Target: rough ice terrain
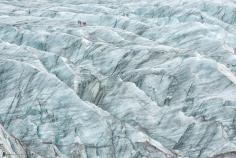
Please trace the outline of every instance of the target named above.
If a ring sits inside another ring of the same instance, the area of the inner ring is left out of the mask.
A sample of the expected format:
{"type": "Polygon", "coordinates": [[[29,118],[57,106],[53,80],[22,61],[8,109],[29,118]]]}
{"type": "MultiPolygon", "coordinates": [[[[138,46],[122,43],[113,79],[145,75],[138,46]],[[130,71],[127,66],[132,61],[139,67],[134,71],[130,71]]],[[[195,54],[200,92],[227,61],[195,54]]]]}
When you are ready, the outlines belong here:
{"type": "Polygon", "coordinates": [[[236,4],[236,0],[85,0],[0,0],[0,158],[4,152],[6,158],[181,158],[236,158],[236,4]]]}

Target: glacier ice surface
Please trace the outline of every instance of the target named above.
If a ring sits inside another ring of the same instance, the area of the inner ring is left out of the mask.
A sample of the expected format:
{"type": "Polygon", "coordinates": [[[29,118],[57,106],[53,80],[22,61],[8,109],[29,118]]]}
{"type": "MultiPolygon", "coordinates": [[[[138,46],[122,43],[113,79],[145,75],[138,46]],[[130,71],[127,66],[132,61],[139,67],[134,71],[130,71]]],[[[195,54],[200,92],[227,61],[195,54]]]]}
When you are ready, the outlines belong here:
{"type": "Polygon", "coordinates": [[[166,0],[145,0],[141,1],[133,0],[44,0],[37,1],[7,0],[0,0],[0,7],[0,146],[0,155],[3,151],[9,156],[19,158],[27,157],[32,158],[119,158],[176,158],[180,157],[193,158],[231,158],[236,157],[236,11],[236,0],[180,0],[176,1],[166,0]],[[78,25],[78,21],[86,22],[85,26],[78,25]]]}

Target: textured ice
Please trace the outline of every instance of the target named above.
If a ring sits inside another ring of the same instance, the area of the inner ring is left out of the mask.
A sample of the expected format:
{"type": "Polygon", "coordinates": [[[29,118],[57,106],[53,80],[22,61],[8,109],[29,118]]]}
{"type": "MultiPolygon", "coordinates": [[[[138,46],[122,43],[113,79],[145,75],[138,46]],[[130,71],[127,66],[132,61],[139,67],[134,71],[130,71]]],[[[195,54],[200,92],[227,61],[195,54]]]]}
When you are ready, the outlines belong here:
{"type": "Polygon", "coordinates": [[[19,158],[117,158],[229,158],[236,157],[236,17],[236,0],[147,0],[41,0],[33,1],[11,0],[0,0],[0,125],[0,155],[3,150],[7,151],[7,156],[19,158]],[[86,26],[81,26],[78,21],[86,22],[86,26]]]}

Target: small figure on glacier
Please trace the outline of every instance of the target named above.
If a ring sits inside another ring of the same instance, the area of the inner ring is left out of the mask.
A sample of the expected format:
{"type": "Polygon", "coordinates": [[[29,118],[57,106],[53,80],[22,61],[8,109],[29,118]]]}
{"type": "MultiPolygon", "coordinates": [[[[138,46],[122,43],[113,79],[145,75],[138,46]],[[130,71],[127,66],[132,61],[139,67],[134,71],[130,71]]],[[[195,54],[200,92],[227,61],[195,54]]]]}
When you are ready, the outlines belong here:
{"type": "Polygon", "coordinates": [[[78,25],[79,23],[80,27],[86,26],[88,24],[85,22],[81,22],[83,21],[78,20],[78,25]]]}
{"type": "Polygon", "coordinates": [[[85,22],[83,22],[82,25],[85,26],[88,24],[85,22]]]}

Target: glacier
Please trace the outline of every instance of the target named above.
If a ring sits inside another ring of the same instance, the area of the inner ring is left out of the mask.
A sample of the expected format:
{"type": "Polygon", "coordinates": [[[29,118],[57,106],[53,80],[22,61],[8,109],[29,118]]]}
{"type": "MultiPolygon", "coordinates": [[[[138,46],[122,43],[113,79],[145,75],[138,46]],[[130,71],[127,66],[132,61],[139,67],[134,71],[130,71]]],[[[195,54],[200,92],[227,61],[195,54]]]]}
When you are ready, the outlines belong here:
{"type": "Polygon", "coordinates": [[[29,1],[17,0],[0,0],[0,150],[0,157],[19,158],[232,158],[236,157],[236,18],[236,0],[147,0],[42,0],[29,1]]]}

